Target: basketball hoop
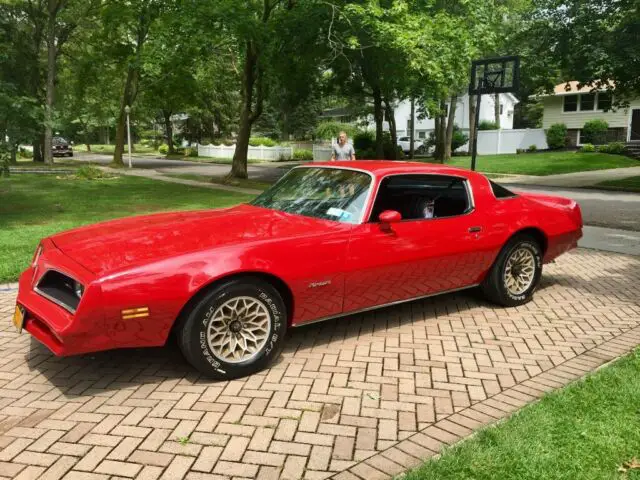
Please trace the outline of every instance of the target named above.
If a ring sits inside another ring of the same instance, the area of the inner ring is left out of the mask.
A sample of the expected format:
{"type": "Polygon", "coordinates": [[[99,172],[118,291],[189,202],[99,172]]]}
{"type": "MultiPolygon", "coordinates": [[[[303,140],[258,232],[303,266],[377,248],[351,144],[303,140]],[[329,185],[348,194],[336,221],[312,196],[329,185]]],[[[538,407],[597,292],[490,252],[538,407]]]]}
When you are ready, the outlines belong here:
{"type": "Polygon", "coordinates": [[[471,169],[475,170],[477,151],[477,144],[479,117],[481,104],[481,96],[484,94],[495,94],[513,92],[518,90],[519,86],[519,70],[520,62],[518,56],[506,56],[472,61],[471,80],[469,87],[469,95],[476,95],[477,99],[476,104],[475,125],[471,169]]]}

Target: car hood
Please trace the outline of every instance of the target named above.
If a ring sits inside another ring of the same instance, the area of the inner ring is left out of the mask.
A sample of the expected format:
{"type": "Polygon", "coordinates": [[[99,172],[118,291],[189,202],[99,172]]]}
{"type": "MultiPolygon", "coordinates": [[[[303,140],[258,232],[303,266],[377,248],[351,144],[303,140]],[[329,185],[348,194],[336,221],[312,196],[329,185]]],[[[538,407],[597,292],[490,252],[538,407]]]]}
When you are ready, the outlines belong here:
{"type": "Polygon", "coordinates": [[[189,253],[241,242],[266,241],[278,238],[322,233],[340,224],[247,205],[241,205],[225,209],[165,213],[132,217],[99,223],[59,233],[50,238],[58,249],[94,274],[102,275],[189,253]]]}

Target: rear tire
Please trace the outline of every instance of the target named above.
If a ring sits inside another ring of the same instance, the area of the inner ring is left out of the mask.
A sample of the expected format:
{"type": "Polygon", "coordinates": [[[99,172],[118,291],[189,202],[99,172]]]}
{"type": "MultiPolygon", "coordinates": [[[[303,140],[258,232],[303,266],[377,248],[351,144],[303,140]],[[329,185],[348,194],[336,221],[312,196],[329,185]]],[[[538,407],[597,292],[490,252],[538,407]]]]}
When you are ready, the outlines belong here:
{"type": "Polygon", "coordinates": [[[494,303],[508,307],[523,305],[531,300],[540,280],[542,272],[542,250],[537,241],[529,235],[521,234],[513,237],[507,242],[500,252],[494,264],[481,285],[482,290],[486,298],[494,303]]]}
{"type": "Polygon", "coordinates": [[[282,349],[287,326],[287,311],[281,296],[273,286],[259,279],[246,277],[228,281],[214,288],[199,299],[187,313],[178,331],[178,343],[186,359],[202,373],[215,379],[226,380],[246,376],[265,368],[278,357],[282,349]]]}

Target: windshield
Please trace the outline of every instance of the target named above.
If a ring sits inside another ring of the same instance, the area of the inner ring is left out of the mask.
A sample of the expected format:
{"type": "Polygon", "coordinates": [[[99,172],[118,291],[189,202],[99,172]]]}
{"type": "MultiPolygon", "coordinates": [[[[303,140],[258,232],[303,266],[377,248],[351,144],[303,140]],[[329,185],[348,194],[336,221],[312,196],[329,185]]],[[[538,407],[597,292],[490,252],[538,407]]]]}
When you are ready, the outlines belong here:
{"type": "Polygon", "coordinates": [[[359,223],[361,219],[366,200],[371,184],[371,177],[366,173],[344,169],[330,168],[297,168],[292,170],[273,186],[251,202],[252,205],[258,206],[290,213],[346,223],[359,223]]]}

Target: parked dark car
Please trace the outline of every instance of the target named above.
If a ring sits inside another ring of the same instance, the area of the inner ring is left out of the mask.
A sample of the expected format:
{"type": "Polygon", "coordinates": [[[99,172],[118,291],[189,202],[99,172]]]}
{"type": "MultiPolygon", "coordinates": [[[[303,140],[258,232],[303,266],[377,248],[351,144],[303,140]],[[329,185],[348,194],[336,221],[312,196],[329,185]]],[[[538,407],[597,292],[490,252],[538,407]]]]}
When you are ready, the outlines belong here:
{"type": "Polygon", "coordinates": [[[52,152],[53,156],[66,156],[73,157],[73,151],[72,147],[69,142],[65,139],[61,137],[54,137],[52,140],[52,152]]]}

